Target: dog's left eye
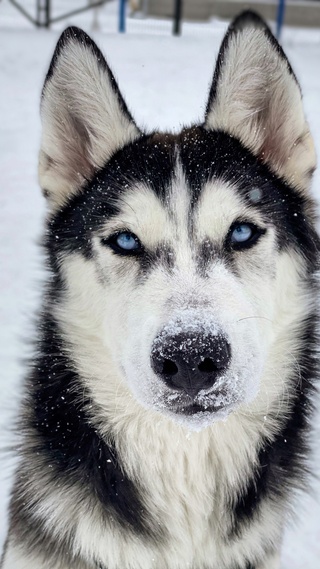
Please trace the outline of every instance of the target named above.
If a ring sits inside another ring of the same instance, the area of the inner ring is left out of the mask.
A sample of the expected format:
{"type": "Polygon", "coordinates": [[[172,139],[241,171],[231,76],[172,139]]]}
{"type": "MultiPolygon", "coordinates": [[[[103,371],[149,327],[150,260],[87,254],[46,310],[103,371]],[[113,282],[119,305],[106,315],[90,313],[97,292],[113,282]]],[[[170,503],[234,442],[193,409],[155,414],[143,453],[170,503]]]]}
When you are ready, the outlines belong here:
{"type": "Polygon", "coordinates": [[[239,243],[245,242],[249,240],[251,238],[253,231],[250,225],[248,224],[238,224],[234,229],[231,235],[231,238],[232,242],[239,243]]]}
{"type": "Polygon", "coordinates": [[[137,236],[130,232],[126,231],[123,232],[119,232],[113,235],[108,238],[102,238],[101,240],[102,244],[108,246],[115,252],[119,254],[126,255],[130,255],[139,253],[143,250],[142,245],[140,241],[137,236]]]}
{"type": "Polygon", "coordinates": [[[242,223],[238,222],[233,225],[230,230],[229,235],[229,240],[233,248],[244,248],[249,247],[254,244],[257,240],[265,231],[251,223],[242,223]]]}

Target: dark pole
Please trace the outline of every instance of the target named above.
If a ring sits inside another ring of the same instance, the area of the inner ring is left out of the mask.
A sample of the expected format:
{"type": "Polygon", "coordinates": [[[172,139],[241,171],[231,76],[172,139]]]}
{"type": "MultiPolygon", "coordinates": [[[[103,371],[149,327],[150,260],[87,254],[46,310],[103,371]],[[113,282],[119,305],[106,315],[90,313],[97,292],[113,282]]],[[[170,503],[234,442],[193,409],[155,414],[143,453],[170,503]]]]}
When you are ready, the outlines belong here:
{"type": "Polygon", "coordinates": [[[45,27],[48,28],[50,27],[50,11],[51,5],[50,7],[51,0],[46,0],[45,11],[45,27]]]}
{"type": "Polygon", "coordinates": [[[37,0],[37,6],[36,4],[37,9],[36,24],[39,27],[44,27],[49,28],[50,26],[50,6],[51,0],[37,0]]]}
{"type": "Polygon", "coordinates": [[[59,15],[51,19],[51,0],[37,0],[36,5],[36,18],[33,18],[20,4],[17,0],[8,0],[11,4],[15,6],[28,20],[38,27],[44,27],[49,28],[51,24],[62,20],[69,17],[86,11],[96,7],[101,6],[109,0],[97,0],[93,1],[90,5],[84,6],[70,12],[59,15]]]}
{"type": "Polygon", "coordinates": [[[174,13],[174,17],[173,34],[176,35],[181,35],[181,28],[182,8],[182,1],[184,0],[175,0],[174,13]]]}

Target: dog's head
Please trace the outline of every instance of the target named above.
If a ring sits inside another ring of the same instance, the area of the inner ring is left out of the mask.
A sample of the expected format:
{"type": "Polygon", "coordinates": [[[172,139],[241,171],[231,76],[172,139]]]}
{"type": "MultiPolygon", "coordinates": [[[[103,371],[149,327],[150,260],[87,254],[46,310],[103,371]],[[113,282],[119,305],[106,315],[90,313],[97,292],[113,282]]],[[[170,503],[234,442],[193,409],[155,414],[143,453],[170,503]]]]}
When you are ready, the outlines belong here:
{"type": "Polygon", "coordinates": [[[316,239],[310,212],[312,205],[308,192],[315,161],[312,139],[303,112],[299,86],[285,55],[263,22],[246,17],[238,18],[229,29],[221,47],[210,92],[204,123],[176,134],[141,133],[132,118],[101,52],[85,33],[70,27],[60,38],[45,83],[42,100],[43,135],[40,156],[40,183],[49,201],[48,240],[52,268],[59,274],[60,296],[53,310],[68,340],[79,348],[76,362],[89,381],[100,382],[100,391],[110,398],[109,382],[115,391],[129,388],[139,403],[168,415],[192,428],[203,427],[256,398],[262,380],[264,390],[274,394],[281,379],[272,371],[270,361],[277,359],[284,329],[295,328],[300,317],[298,286],[315,261],[316,239]],[[268,371],[270,386],[264,379],[268,371]]]}

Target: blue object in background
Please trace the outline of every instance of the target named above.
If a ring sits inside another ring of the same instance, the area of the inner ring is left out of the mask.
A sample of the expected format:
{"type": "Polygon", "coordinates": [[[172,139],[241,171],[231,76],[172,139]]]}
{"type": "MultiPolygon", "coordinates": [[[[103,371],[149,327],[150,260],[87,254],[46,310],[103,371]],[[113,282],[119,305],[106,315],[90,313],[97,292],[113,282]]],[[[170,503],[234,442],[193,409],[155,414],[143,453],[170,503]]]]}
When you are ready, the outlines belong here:
{"type": "MultiPolygon", "coordinates": [[[[277,18],[276,27],[276,36],[279,41],[280,37],[284,20],[285,12],[285,0],[278,0],[277,18]]],[[[126,29],[126,0],[119,0],[119,33],[125,33],[126,29]]],[[[181,19],[181,9],[182,1],[178,0],[175,4],[175,8],[178,12],[181,19]]],[[[177,23],[176,25],[174,33],[180,33],[181,30],[177,31],[177,23]]],[[[180,23],[178,20],[178,24],[180,23]]]]}
{"type": "Polygon", "coordinates": [[[281,33],[281,32],[283,24],[285,12],[285,0],[279,0],[278,6],[277,17],[276,32],[276,36],[279,41],[281,33]]]}
{"type": "Polygon", "coordinates": [[[126,0],[119,0],[119,31],[120,33],[124,33],[126,30],[125,14],[126,10],[126,0]]]}

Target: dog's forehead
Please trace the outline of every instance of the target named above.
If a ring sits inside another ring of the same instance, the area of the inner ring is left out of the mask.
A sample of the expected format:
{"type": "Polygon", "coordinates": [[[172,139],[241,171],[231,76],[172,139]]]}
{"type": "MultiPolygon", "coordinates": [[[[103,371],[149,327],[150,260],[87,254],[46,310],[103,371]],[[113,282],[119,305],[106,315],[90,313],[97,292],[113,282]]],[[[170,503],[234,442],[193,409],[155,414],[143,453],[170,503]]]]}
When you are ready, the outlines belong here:
{"type": "Polygon", "coordinates": [[[247,155],[235,154],[230,137],[224,136],[212,137],[202,129],[196,128],[183,131],[180,135],[157,134],[152,136],[145,142],[132,145],[128,151],[121,154],[113,169],[121,173],[118,181],[117,206],[117,215],[106,222],[106,226],[119,223],[119,228],[126,227],[134,231],[148,232],[149,243],[177,237],[177,230],[181,239],[183,232],[200,238],[218,239],[228,231],[230,224],[237,218],[245,217],[251,205],[257,206],[262,197],[261,180],[252,185],[252,171],[250,183],[244,192],[243,184],[247,155]]]}
{"type": "MultiPolygon", "coordinates": [[[[246,205],[232,185],[221,179],[211,180],[205,183],[195,204],[192,191],[186,179],[178,156],[171,179],[168,185],[165,199],[161,199],[147,183],[139,182],[130,186],[126,192],[122,194],[118,202],[119,208],[118,215],[105,224],[113,227],[115,223],[134,231],[140,233],[140,237],[147,237],[150,244],[154,244],[162,240],[181,241],[184,235],[188,240],[191,236],[197,240],[207,238],[218,240],[225,235],[233,221],[238,218],[245,218],[250,208],[246,205]]],[[[254,213],[250,212],[251,219],[254,213]]],[[[256,211],[254,216],[259,217],[256,211]]]]}

